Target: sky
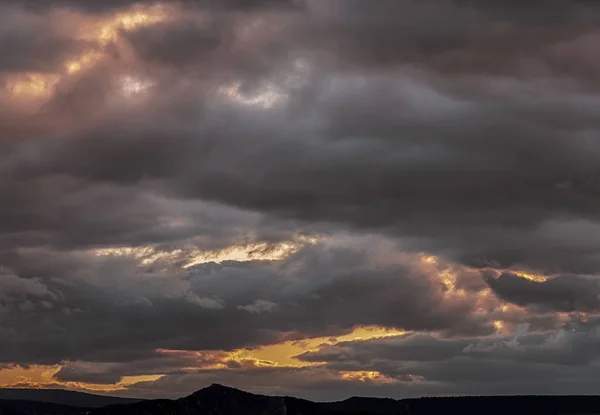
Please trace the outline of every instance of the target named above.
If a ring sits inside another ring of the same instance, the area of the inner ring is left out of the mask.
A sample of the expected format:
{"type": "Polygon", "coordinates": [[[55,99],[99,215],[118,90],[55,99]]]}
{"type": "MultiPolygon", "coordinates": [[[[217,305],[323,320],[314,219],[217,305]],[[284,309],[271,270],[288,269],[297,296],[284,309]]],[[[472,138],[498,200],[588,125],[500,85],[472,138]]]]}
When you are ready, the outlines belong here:
{"type": "Polygon", "coordinates": [[[600,367],[600,109],[600,4],[584,0],[208,0],[159,2],[124,0],[1,0],[0,9],[0,386],[62,388],[137,397],[180,397],[215,382],[254,392],[332,401],[354,395],[391,396],[596,393],[600,367]]]}

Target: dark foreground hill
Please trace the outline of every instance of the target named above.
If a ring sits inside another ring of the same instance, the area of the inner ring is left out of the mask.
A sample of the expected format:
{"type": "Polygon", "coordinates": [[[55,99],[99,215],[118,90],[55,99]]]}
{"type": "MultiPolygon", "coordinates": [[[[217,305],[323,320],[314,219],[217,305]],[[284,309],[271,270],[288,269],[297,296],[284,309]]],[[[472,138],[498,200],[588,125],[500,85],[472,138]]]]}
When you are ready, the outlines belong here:
{"type": "Polygon", "coordinates": [[[33,415],[78,415],[90,409],[65,405],[45,402],[21,400],[0,400],[0,415],[20,415],[24,414],[33,415]]]}
{"type": "MultiPolygon", "coordinates": [[[[216,384],[180,399],[138,400],[134,402],[114,398],[120,403],[98,408],[85,408],[53,403],[16,400],[0,400],[0,415],[428,415],[449,414],[472,415],[583,415],[600,414],[600,397],[592,396],[527,396],[481,397],[429,398],[394,400],[390,399],[368,398],[354,397],[341,402],[319,403],[288,397],[276,397],[257,395],[216,384]]],[[[106,396],[90,395],[84,398],[97,405],[106,396]]],[[[83,397],[75,394],[78,399],[83,397]]]]}
{"type": "Polygon", "coordinates": [[[177,400],[150,400],[127,405],[110,406],[88,412],[88,415],[329,415],[335,413],[320,404],[295,398],[262,396],[219,385],[212,385],[188,396],[177,400]]]}
{"type": "Polygon", "coordinates": [[[4,406],[1,402],[0,404],[0,415],[25,415],[25,413],[14,409],[8,406],[4,406]]]}
{"type": "Polygon", "coordinates": [[[410,414],[414,415],[423,414],[440,414],[445,413],[456,414],[521,415],[529,414],[544,415],[585,415],[600,414],[600,396],[489,396],[485,397],[424,398],[402,400],[410,409],[410,414]]]}
{"type": "Polygon", "coordinates": [[[140,399],[136,399],[99,395],[59,389],[38,389],[16,388],[0,388],[0,400],[9,400],[30,401],[43,402],[85,408],[97,408],[109,405],[134,403],[140,401],[140,399]]]}
{"type": "Polygon", "coordinates": [[[367,398],[352,398],[341,402],[319,403],[288,397],[272,397],[252,394],[220,385],[212,385],[189,396],[176,400],[151,400],[125,405],[111,406],[90,411],[87,415],[344,415],[435,415],[444,414],[479,415],[483,414],[490,415],[557,415],[568,414],[573,415],[600,414],[600,397],[572,396],[471,397],[406,399],[402,400],[367,398]]]}

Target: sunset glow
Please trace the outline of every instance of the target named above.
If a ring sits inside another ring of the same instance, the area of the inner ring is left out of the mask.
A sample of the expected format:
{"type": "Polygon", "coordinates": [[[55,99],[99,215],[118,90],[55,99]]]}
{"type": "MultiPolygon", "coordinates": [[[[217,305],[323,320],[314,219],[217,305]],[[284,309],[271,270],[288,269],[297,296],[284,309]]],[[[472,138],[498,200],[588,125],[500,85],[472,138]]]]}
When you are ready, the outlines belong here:
{"type": "Polygon", "coordinates": [[[597,47],[600,3],[576,1],[510,2],[467,1],[227,0],[203,1],[131,0],[3,0],[0,5],[0,366],[0,387],[65,389],[139,398],[181,398],[215,383],[255,393],[330,401],[361,395],[403,398],[418,396],[596,394],[600,368],[600,133],[597,47]]]}

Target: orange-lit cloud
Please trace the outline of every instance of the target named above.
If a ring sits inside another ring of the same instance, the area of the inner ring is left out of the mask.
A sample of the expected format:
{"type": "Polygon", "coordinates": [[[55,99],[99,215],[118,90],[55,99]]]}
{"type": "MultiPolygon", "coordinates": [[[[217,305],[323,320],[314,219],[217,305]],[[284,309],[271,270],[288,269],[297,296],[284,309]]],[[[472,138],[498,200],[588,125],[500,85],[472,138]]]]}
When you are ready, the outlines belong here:
{"type": "Polygon", "coordinates": [[[60,366],[30,366],[26,368],[17,366],[3,369],[0,369],[0,387],[9,387],[18,384],[41,385],[53,383],[53,376],[60,368],[60,366]]]}
{"type": "MultiPolygon", "coordinates": [[[[138,5],[127,11],[119,12],[98,21],[88,17],[76,16],[69,20],[71,24],[83,20],[75,30],[75,37],[85,41],[90,41],[93,46],[79,55],[71,58],[63,63],[64,71],[59,73],[33,73],[19,74],[8,78],[6,87],[13,99],[44,101],[51,97],[56,86],[63,80],[92,68],[106,57],[105,48],[112,43],[119,42],[120,31],[131,31],[165,21],[173,16],[174,11],[162,5],[144,6],[138,5]]],[[[125,76],[123,80],[123,94],[130,96],[138,93],[147,87],[148,83],[125,76]]]]}
{"type": "Polygon", "coordinates": [[[42,100],[50,97],[56,84],[60,81],[60,76],[56,74],[36,73],[23,73],[7,76],[5,80],[5,88],[11,98],[26,100],[42,100]]]}
{"type": "Polygon", "coordinates": [[[264,242],[235,245],[219,250],[200,250],[193,247],[176,249],[168,251],[158,250],[152,247],[136,247],[102,248],[96,249],[90,252],[98,256],[130,257],[136,259],[141,265],[148,265],[157,261],[164,261],[181,263],[183,268],[189,268],[202,263],[211,262],[236,261],[271,261],[282,260],[297,252],[304,246],[314,244],[319,241],[319,237],[309,237],[299,236],[293,240],[270,244],[264,242]]]}
{"type": "MultiPolygon", "coordinates": [[[[310,351],[315,351],[326,345],[334,345],[341,342],[362,341],[406,335],[406,331],[376,326],[357,326],[350,333],[336,336],[311,338],[300,340],[284,340],[279,343],[225,352],[201,352],[181,350],[156,350],[160,354],[178,359],[184,363],[177,369],[183,373],[195,373],[205,371],[267,368],[306,368],[322,366],[322,363],[301,360],[296,357],[310,351]]],[[[177,249],[172,251],[161,251],[151,247],[131,247],[96,249],[89,252],[97,256],[112,256],[134,258],[140,265],[147,266],[160,262],[177,264],[183,269],[208,261],[224,261],[228,260],[245,261],[259,260],[266,261],[283,261],[304,246],[321,243],[344,243],[333,239],[328,242],[315,237],[299,237],[292,240],[273,245],[257,244],[234,246],[221,251],[205,252],[194,250],[177,249]]],[[[415,265],[428,278],[441,283],[446,296],[455,296],[462,301],[466,299],[474,304],[474,312],[483,316],[493,312],[497,317],[491,322],[497,334],[506,334],[512,330],[517,316],[522,310],[515,306],[500,303],[489,288],[477,290],[469,293],[460,287],[461,278],[477,277],[477,271],[451,264],[436,256],[420,254],[416,255],[402,255],[402,261],[415,265]]],[[[117,383],[106,385],[59,381],[53,376],[60,370],[59,366],[48,367],[14,368],[0,372],[5,385],[25,384],[42,386],[56,384],[71,388],[99,391],[110,391],[123,390],[134,383],[155,380],[166,374],[161,372],[132,376],[125,376],[117,383]]],[[[374,371],[347,371],[338,375],[342,380],[377,383],[388,383],[397,381],[374,371]]],[[[282,339],[293,337],[295,333],[290,333],[282,339]]]]}
{"type": "Polygon", "coordinates": [[[513,273],[514,274],[522,278],[526,279],[530,281],[541,283],[541,282],[545,282],[549,279],[548,278],[547,276],[539,275],[531,273],[520,271],[512,271],[513,273]]]}
{"type": "MultiPolygon", "coordinates": [[[[307,339],[299,341],[288,341],[273,345],[264,346],[252,349],[242,349],[230,352],[204,352],[165,350],[157,350],[162,355],[179,358],[187,362],[198,362],[198,366],[183,366],[177,369],[182,372],[192,373],[205,370],[233,370],[237,367],[242,369],[266,367],[271,368],[297,368],[320,365],[297,360],[296,356],[307,351],[315,350],[324,345],[331,345],[341,342],[357,340],[365,340],[398,336],[405,334],[405,332],[378,327],[357,327],[350,333],[336,337],[323,337],[307,339]]],[[[131,376],[125,376],[117,383],[108,385],[78,382],[65,382],[57,380],[55,376],[61,368],[60,364],[55,366],[45,366],[13,367],[0,370],[0,387],[9,387],[13,386],[42,388],[48,386],[100,392],[113,392],[127,389],[127,387],[140,382],[151,382],[161,378],[162,374],[155,374],[131,376]]],[[[356,381],[389,382],[385,377],[374,372],[364,372],[344,372],[340,375],[342,379],[356,381]]]]}
{"type": "Polygon", "coordinates": [[[357,327],[351,333],[335,337],[322,337],[302,340],[300,341],[288,341],[274,345],[265,346],[249,350],[242,350],[232,353],[237,358],[249,358],[272,362],[274,365],[299,367],[312,365],[309,363],[298,360],[296,357],[304,352],[314,350],[323,345],[330,344],[334,344],[345,341],[362,340],[398,336],[405,334],[407,332],[379,327],[357,327]]]}
{"type": "Polygon", "coordinates": [[[114,42],[119,42],[120,31],[133,31],[140,28],[145,27],[165,21],[172,17],[173,11],[162,5],[144,6],[138,5],[127,11],[119,12],[99,21],[91,21],[81,26],[79,37],[85,40],[96,42],[100,45],[101,49],[87,52],[65,63],[65,68],[67,73],[72,75],[91,67],[104,57],[103,49],[110,44],[114,42]]]}
{"type": "Polygon", "coordinates": [[[340,373],[341,379],[351,381],[367,382],[371,383],[380,384],[389,384],[397,382],[397,380],[393,378],[384,375],[377,371],[345,371],[340,373]]]}
{"type": "Polygon", "coordinates": [[[126,389],[129,386],[139,382],[152,381],[159,379],[162,375],[124,376],[118,383],[111,385],[107,385],[78,382],[63,382],[56,380],[54,376],[60,370],[61,366],[57,365],[53,366],[47,366],[33,365],[26,367],[16,366],[4,369],[0,369],[0,387],[40,388],[51,387],[61,387],[76,390],[84,390],[98,392],[113,392],[126,389]]]}

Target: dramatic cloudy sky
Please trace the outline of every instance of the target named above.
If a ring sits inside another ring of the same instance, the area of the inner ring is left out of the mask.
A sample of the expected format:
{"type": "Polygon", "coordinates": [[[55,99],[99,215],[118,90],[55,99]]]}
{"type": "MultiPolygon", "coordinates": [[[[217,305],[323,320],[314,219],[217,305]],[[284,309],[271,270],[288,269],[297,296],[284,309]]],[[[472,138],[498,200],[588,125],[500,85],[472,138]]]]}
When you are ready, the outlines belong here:
{"type": "Polygon", "coordinates": [[[142,397],[177,397],[216,382],[262,393],[289,394],[316,399],[336,399],[358,394],[399,397],[443,394],[596,393],[600,363],[600,4],[583,0],[200,0],[151,2],[122,0],[1,0],[0,9],[0,386],[60,387],[142,397]]]}

